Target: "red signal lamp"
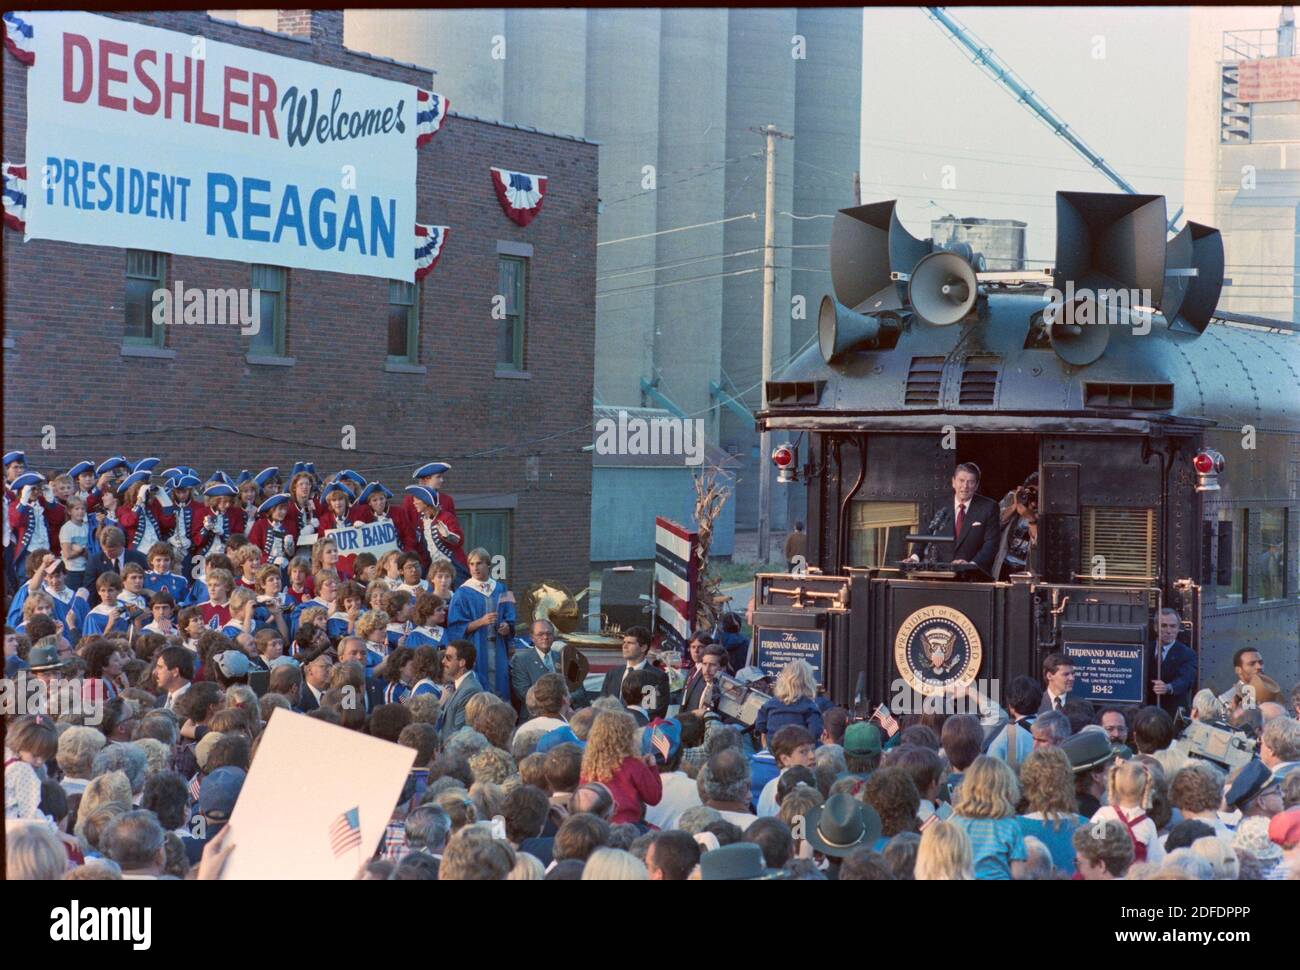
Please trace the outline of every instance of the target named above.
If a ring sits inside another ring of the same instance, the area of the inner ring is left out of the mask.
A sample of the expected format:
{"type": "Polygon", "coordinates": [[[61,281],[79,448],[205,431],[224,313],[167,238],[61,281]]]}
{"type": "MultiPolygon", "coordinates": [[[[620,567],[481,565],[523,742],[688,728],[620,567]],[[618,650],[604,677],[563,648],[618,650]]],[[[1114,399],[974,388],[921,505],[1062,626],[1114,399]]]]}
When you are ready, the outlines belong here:
{"type": "Polygon", "coordinates": [[[1221,454],[1211,448],[1202,448],[1193,459],[1193,467],[1197,476],[1196,490],[1198,493],[1220,491],[1218,477],[1223,471],[1225,467],[1225,459],[1221,454]]]}
{"type": "Polygon", "coordinates": [[[772,452],[771,459],[778,471],[777,482],[782,483],[788,483],[796,481],[795,454],[793,447],[788,443],[784,443],[777,446],[772,452]]]}

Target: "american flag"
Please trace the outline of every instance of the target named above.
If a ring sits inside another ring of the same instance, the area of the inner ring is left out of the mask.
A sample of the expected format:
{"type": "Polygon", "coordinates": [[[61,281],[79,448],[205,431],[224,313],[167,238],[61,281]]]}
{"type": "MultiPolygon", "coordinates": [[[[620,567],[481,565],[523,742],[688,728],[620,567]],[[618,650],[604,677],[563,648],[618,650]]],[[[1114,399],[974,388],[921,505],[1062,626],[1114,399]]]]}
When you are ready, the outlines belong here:
{"type": "Polygon", "coordinates": [[[330,827],[329,832],[331,846],[335,859],[348,851],[361,848],[362,838],[359,822],[359,809],[355,807],[340,814],[330,827]]]}
{"type": "Polygon", "coordinates": [[[671,742],[667,735],[659,728],[655,727],[652,732],[650,742],[653,748],[657,751],[665,762],[669,759],[671,747],[671,742]]]}
{"type": "Polygon", "coordinates": [[[872,719],[877,721],[885,731],[888,737],[891,737],[899,731],[900,727],[898,722],[882,704],[875,711],[872,716],[872,719]]]}
{"type": "Polygon", "coordinates": [[[194,775],[189,784],[188,789],[188,793],[192,801],[198,802],[201,792],[202,773],[200,772],[194,775]]]}

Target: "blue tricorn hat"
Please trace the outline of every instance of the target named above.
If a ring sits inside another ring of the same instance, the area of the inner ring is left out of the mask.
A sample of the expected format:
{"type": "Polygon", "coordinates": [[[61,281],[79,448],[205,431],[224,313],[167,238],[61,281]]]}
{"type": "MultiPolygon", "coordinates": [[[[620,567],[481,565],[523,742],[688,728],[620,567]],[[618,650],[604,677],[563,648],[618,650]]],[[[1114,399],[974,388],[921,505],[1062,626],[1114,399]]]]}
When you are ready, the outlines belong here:
{"type": "Polygon", "coordinates": [[[450,471],[451,466],[444,462],[433,461],[425,464],[416,469],[412,477],[418,479],[450,471]]]}
{"type": "Polygon", "coordinates": [[[219,483],[234,487],[234,483],[230,477],[223,471],[219,469],[214,471],[208,482],[209,486],[213,483],[219,483]]]}
{"type": "MultiPolygon", "coordinates": [[[[94,463],[90,461],[84,460],[75,464],[68,470],[67,474],[74,479],[84,473],[93,473],[95,469],[94,463]]],[[[9,459],[6,458],[5,464],[9,464],[9,459]]]]}
{"type": "Polygon", "coordinates": [[[235,497],[237,493],[236,489],[231,485],[218,480],[209,483],[205,491],[205,497],[235,497]]]}
{"type": "Polygon", "coordinates": [[[44,476],[38,472],[28,471],[16,477],[9,487],[16,492],[28,486],[36,486],[44,483],[46,480],[44,476]]]}
{"type": "Polygon", "coordinates": [[[17,462],[22,462],[25,466],[26,462],[25,452],[19,451],[11,451],[4,454],[3,461],[3,465],[7,466],[12,463],[17,462]]]}
{"type": "Polygon", "coordinates": [[[188,473],[184,473],[173,480],[173,488],[177,489],[184,488],[194,489],[200,487],[201,483],[198,477],[188,473]]]}
{"type": "Polygon", "coordinates": [[[421,485],[408,485],[405,489],[406,493],[416,498],[431,506],[435,506],[438,504],[437,493],[433,490],[421,485]]]}
{"type": "Polygon", "coordinates": [[[107,459],[96,468],[96,475],[99,476],[123,467],[127,467],[128,463],[125,457],[119,455],[107,459]]]}
{"type": "Polygon", "coordinates": [[[365,478],[357,472],[351,469],[343,469],[337,475],[335,480],[345,480],[350,481],[358,486],[363,487],[367,484],[365,478]]]}
{"type": "Polygon", "coordinates": [[[377,491],[381,492],[390,500],[394,494],[381,483],[376,481],[368,483],[358,496],[358,502],[365,502],[373,494],[377,491]]]}
{"type": "Polygon", "coordinates": [[[269,466],[258,473],[253,479],[259,487],[263,487],[270,481],[278,477],[278,467],[274,466],[269,466]]]}
{"type": "Polygon", "coordinates": [[[350,503],[354,500],[353,492],[338,482],[332,482],[324,487],[321,494],[321,499],[324,500],[330,495],[336,492],[340,492],[344,494],[350,503]]]}
{"type": "Polygon", "coordinates": [[[244,469],[239,474],[235,482],[236,486],[241,486],[254,480],[252,474],[249,470],[244,469]]]}
{"type": "Polygon", "coordinates": [[[151,472],[147,470],[132,471],[132,473],[122,480],[117,489],[118,493],[123,493],[129,488],[135,484],[142,482],[149,482],[151,478],[151,472]]]}
{"type": "Polygon", "coordinates": [[[286,493],[279,493],[268,498],[258,506],[258,514],[266,514],[279,505],[286,504],[290,501],[290,496],[286,493]]]}
{"type": "Polygon", "coordinates": [[[151,471],[160,463],[160,459],[156,457],[148,457],[139,460],[130,465],[132,472],[147,471],[151,471]]]}

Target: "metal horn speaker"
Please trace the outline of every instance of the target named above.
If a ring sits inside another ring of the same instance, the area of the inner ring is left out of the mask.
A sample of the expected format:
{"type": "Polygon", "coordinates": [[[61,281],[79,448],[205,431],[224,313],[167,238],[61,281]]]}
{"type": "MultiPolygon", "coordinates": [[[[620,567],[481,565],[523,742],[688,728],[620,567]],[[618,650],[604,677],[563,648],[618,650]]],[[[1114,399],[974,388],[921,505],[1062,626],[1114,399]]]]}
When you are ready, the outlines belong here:
{"type": "MultiPolygon", "coordinates": [[[[849,351],[857,348],[870,349],[877,346],[882,334],[891,326],[891,322],[882,322],[878,316],[867,316],[846,307],[827,294],[820,303],[818,321],[818,340],[823,359],[829,364],[836,361],[849,351]]],[[[894,314],[885,314],[892,319],[894,314]]],[[[896,320],[892,325],[897,329],[896,320]]]]}
{"type": "Polygon", "coordinates": [[[975,305],[978,295],[977,278],[974,270],[966,259],[954,252],[940,251],[925,256],[913,268],[908,286],[908,300],[918,315],[928,323],[937,326],[946,326],[957,323],[965,317],[975,305]]]}
{"type": "Polygon", "coordinates": [[[1117,289],[1149,291],[1151,301],[1139,300],[1134,305],[1160,306],[1163,295],[1165,275],[1166,202],[1163,196],[1114,193],[1057,192],[1057,232],[1054,286],[1064,293],[1085,288],[1094,292],[1117,289]]]}
{"type": "Polygon", "coordinates": [[[1067,301],[1050,304],[1044,314],[1044,319],[1052,349],[1065,362],[1075,366],[1085,366],[1094,362],[1102,356],[1110,340],[1110,327],[1104,319],[1106,311],[1090,297],[1082,297],[1067,301]]]}
{"type": "Polygon", "coordinates": [[[916,262],[931,251],[929,242],[916,239],[901,224],[895,212],[896,201],[888,201],[841,209],[834,218],[830,244],[830,261],[833,291],[837,300],[846,307],[861,312],[901,308],[905,283],[891,284],[891,272],[909,273],[916,262]]]}
{"type": "Polygon", "coordinates": [[[1199,334],[1203,332],[1217,307],[1223,284],[1225,260],[1222,238],[1218,229],[1189,221],[1184,229],[1167,244],[1167,276],[1160,308],[1171,328],[1199,334]],[[1185,275],[1179,271],[1194,270],[1196,275],[1185,275]]]}

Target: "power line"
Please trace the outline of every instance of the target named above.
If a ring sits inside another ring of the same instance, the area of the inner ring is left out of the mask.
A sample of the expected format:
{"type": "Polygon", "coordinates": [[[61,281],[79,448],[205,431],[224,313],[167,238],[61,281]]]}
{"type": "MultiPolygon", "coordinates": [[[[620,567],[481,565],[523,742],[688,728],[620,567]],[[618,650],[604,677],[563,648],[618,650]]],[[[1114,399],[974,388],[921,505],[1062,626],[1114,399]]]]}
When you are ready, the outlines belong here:
{"type": "Polygon", "coordinates": [[[648,283],[599,292],[595,295],[597,299],[614,294],[658,289],[666,287],[750,274],[763,271],[761,266],[748,269],[712,274],[659,283],[648,283]]]}
{"type": "Polygon", "coordinates": [[[624,268],[624,272],[595,277],[597,282],[608,279],[666,269],[670,269],[702,262],[754,254],[762,251],[761,247],[752,249],[737,251],[730,253],[705,255],[671,263],[649,263],[639,264],[635,267],[624,268]]]}
{"type": "Polygon", "coordinates": [[[597,247],[655,237],[663,235],[719,225],[743,219],[755,220],[758,214],[754,212],[702,223],[620,238],[597,243],[597,247]]]}

